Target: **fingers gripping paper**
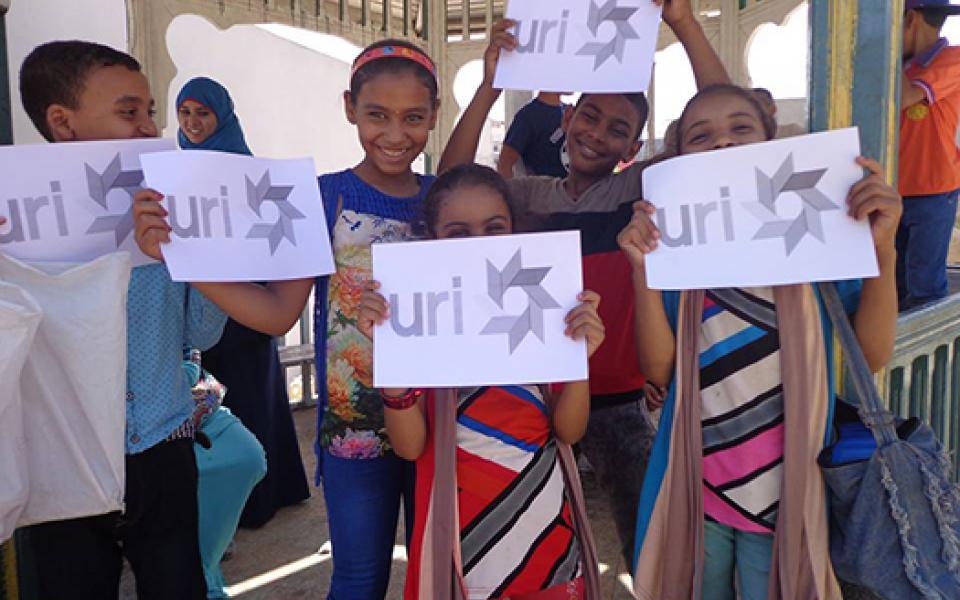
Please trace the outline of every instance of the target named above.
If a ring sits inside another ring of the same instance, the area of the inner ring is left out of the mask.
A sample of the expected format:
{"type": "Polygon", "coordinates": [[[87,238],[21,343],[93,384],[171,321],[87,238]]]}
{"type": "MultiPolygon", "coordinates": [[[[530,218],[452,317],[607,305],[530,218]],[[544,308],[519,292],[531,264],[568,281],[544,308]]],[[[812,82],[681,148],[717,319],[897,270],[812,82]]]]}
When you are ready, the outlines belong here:
{"type": "Polygon", "coordinates": [[[0,254],[0,280],[23,289],[44,312],[19,379],[23,402],[23,420],[30,485],[27,503],[18,521],[18,526],[101,514],[121,509],[124,491],[124,450],[126,371],[126,303],[131,261],[128,253],[114,253],[79,266],[51,263],[32,266],[0,254]]]}
{"type": "Polygon", "coordinates": [[[21,395],[19,384],[22,369],[41,318],[41,308],[22,290],[12,285],[0,282],[0,340],[4,340],[0,347],[0,437],[0,544],[11,536],[27,500],[28,482],[21,395]]]}

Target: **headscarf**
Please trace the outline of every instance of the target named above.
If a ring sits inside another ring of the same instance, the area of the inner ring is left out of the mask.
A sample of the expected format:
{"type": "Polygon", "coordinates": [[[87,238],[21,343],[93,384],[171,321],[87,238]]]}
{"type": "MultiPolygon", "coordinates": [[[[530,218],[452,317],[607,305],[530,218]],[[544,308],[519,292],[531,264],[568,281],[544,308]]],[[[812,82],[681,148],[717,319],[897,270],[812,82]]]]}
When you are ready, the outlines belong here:
{"type": "Polygon", "coordinates": [[[185,100],[192,100],[201,104],[213,112],[217,119],[217,126],[214,132],[199,144],[195,144],[187,138],[182,129],[178,129],[178,141],[181,149],[202,149],[248,155],[252,154],[246,142],[239,120],[234,111],[234,104],[226,88],[214,80],[204,77],[197,77],[186,83],[177,96],[176,103],[178,111],[185,100]]]}

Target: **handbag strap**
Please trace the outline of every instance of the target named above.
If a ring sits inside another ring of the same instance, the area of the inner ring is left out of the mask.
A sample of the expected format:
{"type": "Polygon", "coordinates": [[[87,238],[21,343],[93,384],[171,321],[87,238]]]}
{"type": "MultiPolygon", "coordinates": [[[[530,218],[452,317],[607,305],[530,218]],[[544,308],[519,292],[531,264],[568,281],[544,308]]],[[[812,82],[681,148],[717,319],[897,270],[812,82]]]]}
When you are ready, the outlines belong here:
{"type": "Polygon", "coordinates": [[[834,283],[822,282],[818,285],[828,314],[833,324],[841,345],[854,394],[858,398],[860,418],[873,434],[878,446],[882,447],[899,439],[895,426],[893,415],[885,407],[874,382],[873,376],[839,296],[834,283]]]}

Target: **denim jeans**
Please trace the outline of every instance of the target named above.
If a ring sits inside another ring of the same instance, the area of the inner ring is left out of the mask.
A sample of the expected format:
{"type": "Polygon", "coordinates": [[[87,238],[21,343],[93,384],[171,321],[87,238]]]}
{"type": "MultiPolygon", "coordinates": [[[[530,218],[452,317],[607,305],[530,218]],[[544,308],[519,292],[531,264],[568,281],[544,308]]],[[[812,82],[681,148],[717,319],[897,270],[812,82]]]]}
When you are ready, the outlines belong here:
{"type": "Polygon", "coordinates": [[[766,600],[768,596],[768,586],[773,547],[773,535],[743,532],[709,520],[705,524],[705,561],[702,600],[735,600],[739,589],[739,599],[744,600],[766,600]],[[738,579],[738,586],[734,586],[735,572],[738,579]]]}
{"type": "Polygon", "coordinates": [[[334,566],[328,600],[375,600],[384,598],[388,586],[401,497],[404,501],[405,523],[408,535],[412,528],[414,475],[413,463],[399,458],[392,454],[377,459],[346,459],[333,456],[325,448],[321,460],[322,483],[327,510],[334,566]]]}
{"type": "Polygon", "coordinates": [[[959,189],[948,193],[926,196],[904,197],[903,202],[903,215],[896,235],[898,295],[902,311],[946,297],[948,293],[946,265],[951,237],[956,218],[959,189]]]}

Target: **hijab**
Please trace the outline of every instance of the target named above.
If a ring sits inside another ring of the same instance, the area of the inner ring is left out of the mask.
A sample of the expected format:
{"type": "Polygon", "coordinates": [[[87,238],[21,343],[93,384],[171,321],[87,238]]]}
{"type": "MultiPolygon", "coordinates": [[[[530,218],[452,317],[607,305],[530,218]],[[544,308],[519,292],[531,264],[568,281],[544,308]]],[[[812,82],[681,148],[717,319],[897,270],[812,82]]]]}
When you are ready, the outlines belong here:
{"type": "Polygon", "coordinates": [[[186,83],[177,96],[176,102],[177,110],[187,100],[192,100],[201,104],[213,112],[217,119],[217,126],[214,132],[199,144],[195,144],[188,139],[182,130],[178,129],[178,141],[181,149],[202,149],[248,155],[252,154],[246,142],[239,120],[234,111],[234,104],[227,90],[220,83],[205,77],[197,77],[186,83]]]}

